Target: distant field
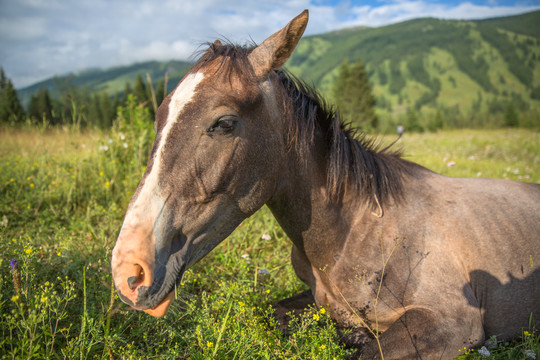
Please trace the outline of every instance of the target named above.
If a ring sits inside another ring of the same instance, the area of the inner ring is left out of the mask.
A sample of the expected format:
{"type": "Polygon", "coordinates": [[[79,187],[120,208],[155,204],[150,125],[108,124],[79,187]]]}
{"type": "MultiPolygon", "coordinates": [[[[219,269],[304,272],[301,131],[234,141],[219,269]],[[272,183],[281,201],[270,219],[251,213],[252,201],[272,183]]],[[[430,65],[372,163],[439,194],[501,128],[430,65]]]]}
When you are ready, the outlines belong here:
{"type": "MultiPolygon", "coordinates": [[[[234,233],[205,258],[188,271],[176,292],[177,298],[165,318],[156,319],[130,309],[118,300],[111,286],[110,255],[127,205],[145,168],[152,131],[148,124],[124,125],[109,133],[51,130],[45,131],[0,129],[0,347],[0,358],[137,359],[142,358],[185,359],[342,359],[352,352],[336,342],[336,331],[325,313],[318,313],[298,320],[291,336],[284,336],[273,328],[269,320],[270,304],[305,289],[294,273],[289,261],[290,243],[266,207],[244,222],[234,233]],[[18,270],[10,270],[11,259],[17,259],[18,270]]],[[[540,132],[504,129],[487,131],[469,130],[422,134],[407,134],[395,145],[402,148],[406,158],[449,176],[492,177],[516,179],[540,183],[540,132]]],[[[518,344],[501,344],[490,352],[498,359],[508,358],[525,359],[524,350],[540,351],[539,330],[529,329],[518,344]]],[[[482,358],[476,351],[464,350],[469,358],[482,358]]],[[[394,138],[387,136],[380,140],[388,144],[394,138]]]]}

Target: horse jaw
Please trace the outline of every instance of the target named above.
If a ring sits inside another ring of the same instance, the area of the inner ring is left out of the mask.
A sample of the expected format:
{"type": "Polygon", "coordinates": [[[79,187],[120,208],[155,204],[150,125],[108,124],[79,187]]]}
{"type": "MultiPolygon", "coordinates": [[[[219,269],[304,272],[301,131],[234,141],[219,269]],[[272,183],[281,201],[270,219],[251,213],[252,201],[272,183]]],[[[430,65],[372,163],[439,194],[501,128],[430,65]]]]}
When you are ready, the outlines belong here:
{"type": "Polygon", "coordinates": [[[163,317],[166,313],[171,303],[174,298],[174,291],[171,291],[164,299],[162,302],[155,307],[151,309],[142,310],[148,314],[155,317],[163,317]]]}

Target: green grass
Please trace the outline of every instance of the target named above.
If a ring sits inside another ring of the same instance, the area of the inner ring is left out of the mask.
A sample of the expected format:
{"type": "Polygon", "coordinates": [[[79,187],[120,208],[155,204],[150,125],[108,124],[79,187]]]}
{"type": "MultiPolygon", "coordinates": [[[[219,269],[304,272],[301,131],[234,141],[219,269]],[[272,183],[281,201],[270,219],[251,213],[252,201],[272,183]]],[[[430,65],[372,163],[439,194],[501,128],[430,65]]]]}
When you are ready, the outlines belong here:
{"type": "MultiPolygon", "coordinates": [[[[165,318],[157,319],[131,309],[119,301],[112,287],[110,268],[111,251],[127,205],[144,170],[153,133],[146,112],[132,104],[120,113],[120,120],[111,132],[31,129],[22,130],[0,129],[0,338],[0,358],[135,359],[143,358],[182,359],[342,359],[352,352],[339,344],[334,326],[325,313],[315,311],[297,320],[289,337],[272,327],[270,304],[306,289],[294,273],[289,261],[290,243],[266,207],[244,222],[231,236],[185,274],[183,281],[176,290],[177,297],[165,318]],[[10,259],[17,259],[18,270],[10,271],[10,259]]],[[[433,134],[406,134],[399,143],[408,158],[449,176],[484,176],[518,178],[533,182],[540,182],[540,133],[521,130],[475,131],[444,132],[433,134]]],[[[540,334],[528,328],[522,340],[490,349],[493,357],[525,359],[524,350],[540,351],[540,334]]],[[[464,349],[467,358],[482,358],[477,352],[464,349]]]]}

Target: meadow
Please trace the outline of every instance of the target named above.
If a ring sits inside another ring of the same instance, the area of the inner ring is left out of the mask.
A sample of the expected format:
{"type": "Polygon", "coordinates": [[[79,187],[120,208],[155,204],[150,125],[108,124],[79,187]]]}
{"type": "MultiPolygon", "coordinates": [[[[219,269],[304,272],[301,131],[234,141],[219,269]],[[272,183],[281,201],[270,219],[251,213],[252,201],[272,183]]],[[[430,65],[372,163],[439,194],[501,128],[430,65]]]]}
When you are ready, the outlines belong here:
{"type": "MultiPolygon", "coordinates": [[[[272,303],[306,289],[294,273],[289,261],[290,243],[268,209],[264,208],[242,223],[229,238],[187,272],[176,290],[176,299],[165,317],[157,319],[131,309],[119,301],[113,287],[110,271],[110,257],[127,205],[145,169],[148,154],[154,135],[147,111],[132,102],[119,110],[118,119],[111,131],[56,128],[0,129],[0,358],[5,359],[210,359],[343,359],[353,352],[339,344],[337,332],[324,309],[314,310],[307,315],[296,319],[288,336],[276,329],[270,316],[272,303]]],[[[540,132],[516,129],[461,130],[419,134],[405,134],[395,146],[402,148],[405,157],[448,176],[495,177],[540,183],[540,132]]],[[[489,357],[495,359],[535,359],[540,353],[540,330],[523,328],[523,338],[509,344],[492,340],[482,349],[462,349],[462,358],[479,359],[489,357]]],[[[381,140],[388,143],[394,139],[388,135],[381,140]]]]}

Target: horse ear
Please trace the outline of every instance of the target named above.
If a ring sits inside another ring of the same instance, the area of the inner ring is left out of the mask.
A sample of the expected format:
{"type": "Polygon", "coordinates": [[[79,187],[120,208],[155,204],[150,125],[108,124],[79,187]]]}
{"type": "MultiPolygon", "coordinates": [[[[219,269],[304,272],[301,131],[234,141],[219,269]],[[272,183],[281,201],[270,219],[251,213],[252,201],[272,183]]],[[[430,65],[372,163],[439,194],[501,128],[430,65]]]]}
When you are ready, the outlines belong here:
{"type": "Polygon", "coordinates": [[[292,53],[305,30],[308,20],[308,10],[304,10],[303,12],[292,20],[282,29],[275,33],[265,40],[249,54],[249,60],[257,77],[259,78],[267,75],[270,71],[279,69],[285,63],[292,53]]]}

